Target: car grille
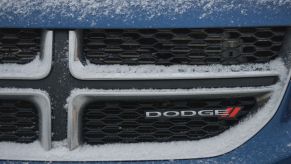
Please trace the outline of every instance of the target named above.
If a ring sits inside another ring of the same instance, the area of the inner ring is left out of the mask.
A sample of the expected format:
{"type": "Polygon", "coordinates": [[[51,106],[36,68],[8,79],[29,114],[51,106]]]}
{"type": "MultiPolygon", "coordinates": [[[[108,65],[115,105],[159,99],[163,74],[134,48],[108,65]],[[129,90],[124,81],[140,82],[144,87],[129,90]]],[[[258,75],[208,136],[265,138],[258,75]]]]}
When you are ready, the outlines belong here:
{"type": "Polygon", "coordinates": [[[34,104],[31,103],[27,101],[17,100],[9,100],[1,99],[0,102],[0,141],[7,141],[23,143],[29,143],[34,141],[38,139],[39,132],[38,127],[38,112],[34,104]]]}
{"type": "Polygon", "coordinates": [[[216,99],[199,99],[193,100],[189,99],[181,100],[157,100],[129,101],[104,101],[92,102],[85,106],[81,115],[82,117],[82,137],[84,143],[95,145],[95,144],[118,143],[156,142],[178,141],[197,140],[215,136],[221,133],[236,124],[248,114],[256,109],[257,105],[256,99],[252,97],[242,97],[244,98],[216,99]],[[242,109],[237,116],[233,118],[226,118],[214,116],[202,117],[186,117],[152,118],[145,118],[145,112],[150,111],[166,111],[173,110],[177,111],[184,110],[191,110],[220,108],[224,109],[228,107],[233,107],[238,106],[242,109]]]}
{"type": "Polygon", "coordinates": [[[287,28],[282,27],[278,28],[237,28],[203,29],[112,29],[84,30],[82,40],[83,47],[82,50],[82,60],[85,61],[87,60],[92,63],[100,65],[112,64],[131,65],[151,64],[156,65],[171,65],[180,64],[193,65],[216,64],[226,64],[258,63],[267,62],[278,57],[287,28]]]}
{"type": "Polygon", "coordinates": [[[7,63],[25,64],[31,62],[39,53],[40,55],[41,30],[37,30],[15,29],[0,29],[0,64],[7,63]]]}

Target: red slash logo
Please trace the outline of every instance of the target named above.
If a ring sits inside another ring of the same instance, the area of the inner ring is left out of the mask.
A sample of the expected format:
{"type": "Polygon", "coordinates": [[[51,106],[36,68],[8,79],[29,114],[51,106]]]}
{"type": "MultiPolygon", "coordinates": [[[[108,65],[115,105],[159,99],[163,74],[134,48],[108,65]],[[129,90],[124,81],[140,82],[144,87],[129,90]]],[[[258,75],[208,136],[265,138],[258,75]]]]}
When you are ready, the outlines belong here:
{"type": "Polygon", "coordinates": [[[235,118],[240,111],[241,109],[241,107],[228,107],[226,110],[226,114],[221,116],[223,118],[235,118]]]}

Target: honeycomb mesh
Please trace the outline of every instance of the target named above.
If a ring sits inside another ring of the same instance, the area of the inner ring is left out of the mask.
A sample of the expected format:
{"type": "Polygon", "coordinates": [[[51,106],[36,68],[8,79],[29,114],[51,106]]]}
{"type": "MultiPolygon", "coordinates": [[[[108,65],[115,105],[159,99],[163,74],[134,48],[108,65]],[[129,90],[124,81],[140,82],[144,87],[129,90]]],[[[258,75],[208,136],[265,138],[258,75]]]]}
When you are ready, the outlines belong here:
{"type": "Polygon", "coordinates": [[[287,28],[281,27],[275,28],[243,28],[199,29],[113,29],[83,30],[83,60],[89,60],[91,63],[104,65],[109,64],[114,64],[139,65],[144,64],[167,65],[181,64],[192,65],[217,64],[223,64],[260,63],[269,61],[277,57],[282,45],[287,28]]]}
{"type": "Polygon", "coordinates": [[[31,62],[39,53],[40,55],[40,44],[41,32],[40,30],[8,29],[0,29],[0,64],[7,63],[25,64],[31,62]]]}
{"type": "Polygon", "coordinates": [[[229,99],[195,100],[166,100],[158,101],[154,100],[150,101],[109,101],[93,102],[89,104],[83,109],[82,118],[82,138],[85,143],[93,145],[111,143],[126,143],[149,142],[159,142],[197,140],[214,136],[219,134],[236,124],[249,113],[255,110],[257,105],[256,100],[250,97],[250,98],[229,99]],[[221,108],[230,107],[228,106],[240,106],[242,109],[236,117],[232,119],[220,118],[212,116],[206,117],[195,117],[149,118],[145,118],[145,111],[189,110],[221,108]]]}
{"type": "Polygon", "coordinates": [[[31,103],[26,101],[14,100],[5,100],[1,99],[0,102],[0,141],[6,141],[22,143],[29,143],[34,141],[38,139],[39,132],[38,123],[38,112],[35,106],[31,103]]]}

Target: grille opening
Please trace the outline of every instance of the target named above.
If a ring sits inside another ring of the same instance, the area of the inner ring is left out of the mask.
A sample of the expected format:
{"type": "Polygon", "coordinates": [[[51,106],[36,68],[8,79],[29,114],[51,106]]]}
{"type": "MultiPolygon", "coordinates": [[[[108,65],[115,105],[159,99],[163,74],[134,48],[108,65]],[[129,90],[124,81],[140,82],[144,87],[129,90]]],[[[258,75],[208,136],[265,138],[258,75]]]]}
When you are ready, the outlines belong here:
{"type": "Polygon", "coordinates": [[[195,31],[197,32],[192,32],[188,35],[194,39],[205,39],[207,36],[207,34],[203,32],[195,31]]]}
{"type": "Polygon", "coordinates": [[[143,100],[131,101],[133,100],[96,101],[90,102],[85,106],[80,114],[81,118],[81,138],[84,143],[94,145],[112,143],[128,143],[151,142],[187,141],[203,139],[215,136],[234,126],[241,120],[251,113],[256,111],[257,107],[263,105],[258,103],[254,97],[243,97],[241,98],[237,98],[201,99],[155,100],[143,100]],[[173,110],[177,111],[188,110],[192,110],[197,111],[203,109],[223,109],[235,106],[241,107],[241,110],[235,118],[224,118],[212,116],[202,117],[172,117],[150,118],[145,118],[145,112],[150,111],[160,111],[160,112],[173,110]]]}
{"type": "Polygon", "coordinates": [[[205,31],[206,33],[215,34],[220,34],[224,32],[224,30],[222,29],[214,28],[212,29],[206,29],[205,31]]]}
{"type": "Polygon", "coordinates": [[[268,38],[273,36],[273,33],[270,31],[266,31],[262,30],[264,31],[259,31],[256,33],[254,34],[258,37],[263,38],[268,38]]]}
{"type": "Polygon", "coordinates": [[[169,33],[158,33],[154,36],[158,39],[168,40],[173,38],[173,34],[169,33]]]}
{"type": "Polygon", "coordinates": [[[244,47],[243,50],[244,53],[251,53],[256,51],[256,48],[251,46],[246,46],[248,47],[244,47]]]}
{"type": "Polygon", "coordinates": [[[239,31],[243,33],[255,33],[257,29],[255,28],[240,28],[239,31]]]}
{"type": "Polygon", "coordinates": [[[32,103],[28,101],[22,100],[0,99],[0,142],[5,142],[10,141],[8,142],[26,143],[30,143],[38,139],[39,137],[39,122],[38,111],[35,105],[32,103]]]}
{"type": "Polygon", "coordinates": [[[256,42],[256,38],[251,36],[250,37],[246,36],[248,37],[241,37],[242,41],[246,43],[251,43],[256,42]]]}
{"type": "Polygon", "coordinates": [[[274,36],[273,38],[272,36],[272,41],[276,42],[280,42],[283,41],[284,37],[285,36],[274,36]]]}
{"type": "Polygon", "coordinates": [[[242,35],[238,32],[230,32],[232,31],[228,32],[229,37],[228,35],[228,37],[232,39],[236,39],[240,37],[242,35]]]}
{"type": "Polygon", "coordinates": [[[255,45],[259,47],[270,47],[272,44],[272,42],[265,40],[263,41],[258,41],[255,45]]]}
{"type": "Polygon", "coordinates": [[[282,46],[273,46],[271,49],[274,51],[280,51],[280,50],[282,46]]]}
{"type": "Polygon", "coordinates": [[[130,65],[152,64],[157,65],[175,65],[179,64],[192,65],[223,64],[225,65],[249,63],[262,63],[267,62],[279,56],[279,55],[287,29],[286,27],[269,28],[227,28],[193,29],[112,29],[104,30],[100,29],[92,30],[83,30],[82,41],[82,59],[91,63],[101,65],[113,64],[130,65]],[[228,51],[235,52],[234,57],[227,55],[228,51]],[[265,55],[260,52],[266,52],[265,55]]]}
{"type": "MultiPolygon", "coordinates": [[[[147,35],[152,35],[152,34],[157,32],[157,30],[153,29],[141,29],[138,31],[142,34],[147,35]]],[[[119,32],[121,33],[124,31],[122,30],[119,32]]]]}
{"type": "Polygon", "coordinates": [[[273,57],[274,55],[274,53],[269,51],[258,51],[254,54],[258,57],[273,57]]]}
{"type": "Polygon", "coordinates": [[[19,29],[0,29],[0,64],[8,63],[21,64],[26,64],[34,60],[36,56],[40,54],[41,36],[41,30],[19,29]]]}

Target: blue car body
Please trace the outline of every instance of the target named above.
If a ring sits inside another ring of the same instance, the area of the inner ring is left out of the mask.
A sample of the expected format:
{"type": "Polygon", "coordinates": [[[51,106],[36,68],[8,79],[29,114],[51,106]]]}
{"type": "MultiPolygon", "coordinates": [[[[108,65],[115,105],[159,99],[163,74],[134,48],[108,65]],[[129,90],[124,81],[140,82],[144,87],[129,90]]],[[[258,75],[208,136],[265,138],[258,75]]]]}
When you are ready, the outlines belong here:
{"type": "MultiPolygon", "coordinates": [[[[0,28],[32,28],[55,29],[80,29],[103,28],[177,28],[226,27],[242,27],[265,26],[286,26],[291,25],[291,1],[285,1],[283,4],[278,1],[267,1],[261,4],[251,0],[247,1],[226,0],[222,2],[214,2],[214,6],[210,7],[209,12],[205,6],[191,7],[180,13],[173,11],[173,14],[167,7],[160,9],[162,13],[152,16],[144,10],[141,6],[135,6],[129,7],[127,15],[123,13],[119,14],[114,11],[109,12],[109,14],[98,14],[86,13],[81,16],[82,8],[73,9],[70,5],[62,4],[55,8],[50,7],[45,11],[38,7],[32,8],[24,14],[20,12],[15,12],[15,7],[6,4],[2,2],[0,9],[0,28]],[[231,3],[232,7],[224,8],[231,3]]],[[[165,161],[123,162],[126,163],[185,163],[259,163],[291,163],[291,82],[286,91],[285,95],[277,112],[270,122],[252,138],[238,148],[226,154],[220,156],[204,159],[196,159],[165,161]]],[[[34,2],[36,6],[41,5],[45,1],[31,0],[30,3],[34,2]]],[[[114,162],[99,162],[102,163],[116,163],[114,162]]]]}
{"type": "MultiPolygon", "coordinates": [[[[62,0],[51,5],[42,5],[47,3],[43,0],[39,1],[35,0],[30,0],[23,3],[12,0],[1,3],[0,14],[0,27],[14,28],[50,28],[54,29],[103,28],[177,28],[186,27],[184,28],[214,27],[226,27],[259,26],[286,26],[291,24],[291,2],[287,0],[283,1],[275,0],[274,1],[252,0],[241,1],[235,0],[228,0],[213,2],[205,0],[201,1],[197,0],[191,1],[188,8],[187,4],[176,11],[170,6],[166,4],[150,7],[139,5],[139,0],[132,0],[133,4],[123,7],[120,12],[116,11],[118,6],[117,2],[113,1],[109,1],[113,6],[95,7],[101,11],[91,12],[82,6],[76,7],[77,4],[72,1],[62,0]],[[12,2],[16,3],[14,6],[12,2]]],[[[159,0],[156,2],[175,3],[180,1],[159,0]]],[[[88,2],[84,6],[93,5],[88,2]]],[[[122,3],[128,2],[125,0],[121,0],[122,3]]]]}

